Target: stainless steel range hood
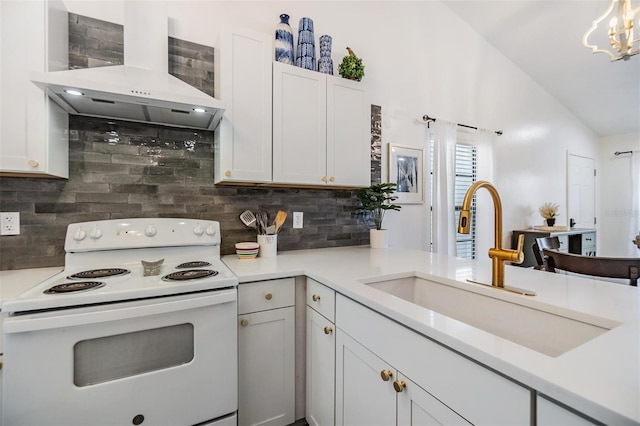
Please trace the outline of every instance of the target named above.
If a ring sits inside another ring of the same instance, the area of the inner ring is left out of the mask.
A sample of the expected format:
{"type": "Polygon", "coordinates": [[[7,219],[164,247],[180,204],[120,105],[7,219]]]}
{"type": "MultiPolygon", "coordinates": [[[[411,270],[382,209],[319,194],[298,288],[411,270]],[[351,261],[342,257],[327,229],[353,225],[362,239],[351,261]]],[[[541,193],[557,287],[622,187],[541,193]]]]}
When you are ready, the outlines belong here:
{"type": "Polygon", "coordinates": [[[198,129],[214,130],[222,118],[224,108],[221,102],[168,73],[168,21],[165,2],[154,2],[124,1],[124,65],[49,72],[32,75],[32,81],[48,93],[50,97],[70,114],[84,115],[198,129]]]}

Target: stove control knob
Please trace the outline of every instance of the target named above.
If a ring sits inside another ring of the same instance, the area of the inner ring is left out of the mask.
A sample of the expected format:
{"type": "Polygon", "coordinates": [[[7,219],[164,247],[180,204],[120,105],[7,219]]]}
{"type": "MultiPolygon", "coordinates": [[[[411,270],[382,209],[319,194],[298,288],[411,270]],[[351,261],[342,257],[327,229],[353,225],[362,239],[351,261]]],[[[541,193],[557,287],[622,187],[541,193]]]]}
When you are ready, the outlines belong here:
{"type": "Polygon", "coordinates": [[[96,226],[90,233],[89,237],[95,240],[95,239],[99,239],[102,235],[103,233],[101,229],[96,226]]]}
{"type": "Polygon", "coordinates": [[[206,234],[210,236],[212,236],[216,234],[216,229],[213,225],[209,225],[206,229],[206,234]]]}
{"type": "Polygon", "coordinates": [[[193,230],[193,233],[198,236],[202,235],[205,232],[201,225],[196,225],[193,230]]]}
{"type": "Polygon", "coordinates": [[[154,226],[150,225],[148,225],[145,229],[144,233],[145,233],[146,236],[151,237],[155,236],[157,234],[157,230],[154,226]]]}
{"type": "Polygon", "coordinates": [[[78,228],[75,233],[73,237],[75,241],[81,241],[86,237],[86,233],[85,232],[82,228],[78,228]]]}

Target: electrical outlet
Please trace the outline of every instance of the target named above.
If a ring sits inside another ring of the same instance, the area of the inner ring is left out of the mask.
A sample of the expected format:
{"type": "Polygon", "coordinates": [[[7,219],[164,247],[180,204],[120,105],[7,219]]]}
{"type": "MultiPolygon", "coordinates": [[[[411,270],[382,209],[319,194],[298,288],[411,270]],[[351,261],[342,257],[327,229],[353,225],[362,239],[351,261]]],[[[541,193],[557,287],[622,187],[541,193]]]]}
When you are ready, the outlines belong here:
{"type": "Polygon", "coordinates": [[[295,229],[299,229],[303,228],[303,212],[293,212],[293,228],[295,229]]]}
{"type": "Polygon", "coordinates": [[[0,215],[0,235],[20,235],[20,219],[19,212],[2,212],[0,215]]]}

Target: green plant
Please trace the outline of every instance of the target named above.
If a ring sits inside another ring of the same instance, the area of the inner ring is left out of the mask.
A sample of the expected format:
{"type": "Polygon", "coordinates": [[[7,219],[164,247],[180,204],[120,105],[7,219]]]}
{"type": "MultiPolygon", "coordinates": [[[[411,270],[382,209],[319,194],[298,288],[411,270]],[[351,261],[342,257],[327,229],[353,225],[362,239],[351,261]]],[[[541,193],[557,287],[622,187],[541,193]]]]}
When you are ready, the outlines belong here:
{"type": "Polygon", "coordinates": [[[399,198],[392,195],[396,190],[397,185],[394,183],[381,183],[379,184],[372,184],[370,187],[362,188],[357,191],[357,195],[362,205],[361,210],[370,211],[375,225],[375,229],[381,230],[385,212],[388,210],[394,210],[399,211],[401,206],[391,203],[399,198]]]}
{"type": "Polygon", "coordinates": [[[349,54],[344,57],[338,68],[339,74],[344,78],[360,81],[364,75],[364,71],[365,67],[363,64],[362,60],[355,55],[351,48],[347,47],[349,54]]]}

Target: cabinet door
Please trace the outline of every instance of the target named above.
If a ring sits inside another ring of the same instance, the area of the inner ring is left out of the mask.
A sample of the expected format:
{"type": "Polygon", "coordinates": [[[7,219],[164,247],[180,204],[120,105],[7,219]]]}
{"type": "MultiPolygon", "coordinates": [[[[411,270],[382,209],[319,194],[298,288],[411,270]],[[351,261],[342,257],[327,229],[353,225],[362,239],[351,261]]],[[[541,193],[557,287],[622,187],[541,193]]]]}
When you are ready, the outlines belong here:
{"type": "Polygon", "coordinates": [[[324,185],[327,179],[326,168],[326,76],[327,75],[274,61],[273,66],[273,182],[316,185],[324,185]]]}
{"type": "Polygon", "coordinates": [[[393,387],[393,380],[395,380],[395,373],[388,364],[339,329],[336,334],[336,425],[361,425],[366,426],[375,425],[380,426],[396,424],[396,393],[393,387]],[[388,381],[384,381],[381,376],[382,371],[392,372],[393,376],[388,381]]]}
{"type": "Polygon", "coordinates": [[[583,417],[568,410],[543,397],[537,396],[537,404],[536,424],[540,426],[569,426],[592,425],[596,424],[583,417]]]}
{"type": "Polygon", "coordinates": [[[272,35],[245,30],[235,29],[224,36],[220,55],[220,77],[216,76],[220,81],[219,97],[226,107],[219,129],[215,135],[216,152],[214,157],[215,163],[214,170],[216,183],[225,182],[271,182],[272,163],[272,103],[271,99],[272,75],[272,35]]]}
{"type": "Polygon", "coordinates": [[[239,392],[238,425],[286,425],[295,422],[295,384],[294,307],[288,307],[239,316],[238,348],[239,358],[239,392]]]}
{"type": "Polygon", "coordinates": [[[54,71],[66,66],[67,52],[67,14],[61,2],[28,1],[24,2],[0,2],[0,76],[0,152],[0,172],[68,178],[68,114],[47,97],[44,91],[30,81],[31,72],[54,71]]]}
{"type": "Polygon", "coordinates": [[[356,82],[339,77],[327,76],[327,180],[329,185],[346,186],[370,186],[370,149],[370,106],[366,92],[362,83],[356,82]]]}
{"type": "Polygon", "coordinates": [[[307,305],[306,344],[306,419],[310,426],[325,426],[334,424],[335,355],[335,325],[307,305]]]}
{"type": "Polygon", "coordinates": [[[471,425],[467,421],[426,391],[403,375],[399,373],[397,379],[404,383],[402,391],[398,393],[398,426],[411,425],[419,425],[423,426],[440,425],[471,425]]]}

